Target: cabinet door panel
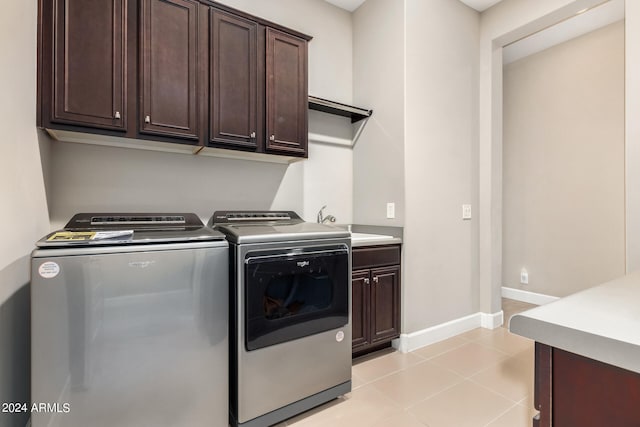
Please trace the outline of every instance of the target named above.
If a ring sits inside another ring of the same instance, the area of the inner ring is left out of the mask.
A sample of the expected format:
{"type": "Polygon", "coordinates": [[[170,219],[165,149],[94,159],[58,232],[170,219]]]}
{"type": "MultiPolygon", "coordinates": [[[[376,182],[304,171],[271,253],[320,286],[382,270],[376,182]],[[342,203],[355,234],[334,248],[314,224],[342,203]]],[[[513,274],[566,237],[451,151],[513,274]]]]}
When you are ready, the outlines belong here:
{"type": "MultiPolygon", "coordinates": [[[[261,132],[257,128],[257,23],[253,22],[212,9],[211,14],[212,25],[210,43],[211,48],[210,79],[211,94],[210,105],[210,143],[257,149],[257,134],[261,132]]],[[[264,110],[260,109],[260,115],[264,110]]]]}
{"type": "Polygon", "coordinates": [[[356,271],[352,272],[352,350],[356,352],[360,348],[370,344],[370,277],[368,269],[363,271],[356,271]]]}
{"type": "Polygon", "coordinates": [[[599,427],[604,426],[629,427],[640,425],[638,406],[640,399],[640,374],[556,348],[552,348],[552,381],[551,426],[561,426],[599,427]]]}
{"type": "Polygon", "coordinates": [[[307,74],[307,46],[306,41],[267,27],[266,101],[267,139],[266,144],[267,152],[277,152],[296,155],[307,155],[307,125],[308,103],[307,74]]]}
{"type": "Polygon", "coordinates": [[[126,0],[85,1],[81,0],[56,0],[55,5],[54,78],[52,114],[51,121],[56,122],[126,131],[126,75],[127,11],[126,0]]]}
{"type": "Polygon", "coordinates": [[[392,266],[390,267],[380,268],[371,270],[372,281],[371,301],[372,299],[371,317],[372,333],[372,343],[383,340],[399,336],[400,324],[399,308],[400,308],[399,266],[392,266]]]}
{"type": "Polygon", "coordinates": [[[141,87],[140,132],[197,139],[199,135],[199,124],[198,95],[200,91],[198,75],[198,3],[190,0],[143,0],[141,15],[141,87]]]}

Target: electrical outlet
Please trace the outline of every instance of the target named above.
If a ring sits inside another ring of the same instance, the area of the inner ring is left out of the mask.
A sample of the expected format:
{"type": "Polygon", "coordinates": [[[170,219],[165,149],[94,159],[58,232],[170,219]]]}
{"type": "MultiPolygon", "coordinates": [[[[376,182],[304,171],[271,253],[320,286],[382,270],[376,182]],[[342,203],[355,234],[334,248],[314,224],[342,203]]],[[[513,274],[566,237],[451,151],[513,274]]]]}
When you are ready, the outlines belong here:
{"type": "Polygon", "coordinates": [[[523,284],[528,284],[529,278],[527,270],[524,268],[522,268],[520,274],[520,283],[523,284]]]}
{"type": "Polygon", "coordinates": [[[471,205],[469,204],[463,204],[462,207],[462,219],[464,220],[468,220],[472,218],[472,214],[471,205]]]}
{"type": "Polygon", "coordinates": [[[394,202],[390,202],[388,203],[387,204],[387,211],[386,215],[387,219],[394,219],[395,217],[395,204],[394,202]]]}

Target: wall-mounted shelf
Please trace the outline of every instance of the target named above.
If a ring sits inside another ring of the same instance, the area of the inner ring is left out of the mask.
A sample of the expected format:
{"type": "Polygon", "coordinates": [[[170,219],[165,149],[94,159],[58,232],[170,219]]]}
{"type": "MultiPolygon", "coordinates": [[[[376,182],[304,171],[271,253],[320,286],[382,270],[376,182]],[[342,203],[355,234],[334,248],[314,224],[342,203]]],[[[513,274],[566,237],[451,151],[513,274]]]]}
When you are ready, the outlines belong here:
{"type": "Polygon", "coordinates": [[[350,118],[352,123],[354,123],[371,116],[373,112],[372,110],[352,106],[309,95],[308,98],[308,103],[309,109],[350,118]]]}

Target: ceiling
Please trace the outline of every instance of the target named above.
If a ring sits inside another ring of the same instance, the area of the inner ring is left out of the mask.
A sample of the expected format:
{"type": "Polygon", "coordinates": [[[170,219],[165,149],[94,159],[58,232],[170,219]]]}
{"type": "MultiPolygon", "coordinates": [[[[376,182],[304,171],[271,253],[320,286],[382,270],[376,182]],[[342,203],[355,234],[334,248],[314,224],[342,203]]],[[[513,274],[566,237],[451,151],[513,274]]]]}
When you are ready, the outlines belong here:
{"type": "Polygon", "coordinates": [[[352,12],[360,6],[366,0],[324,0],[327,2],[346,10],[352,12]]]}
{"type": "MultiPolygon", "coordinates": [[[[352,12],[360,6],[366,0],[325,0],[325,1],[348,11],[352,12]]],[[[460,0],[464,3],[476,10],[481,12],[497,3],[502,0],[460,0]]]]}
{"type": "MultiPolygon", "coordinates": [[[[506,64],[548,48],[620,20],[624,18],[624,0],[604,0],[603,4],[589,10],[516,42],[504,48],[503,53],[503,62],[506,64]]],[[[502,0],[459,0],[470,7],[481,13],[502,0]]],[[[325,0],[325,1],[348,11],[353,12],[367,0],[325,0]]]]}
{"type": "Polygon", "coordinates": [[[497,3],[501,1],[502,0],[460,0],[464,3],[470,7],[478,11],[479,12],[481,12],[489,8],[497,3]]]}
{"type": "Polygon", "coordinates": [[[607,2],[543,30],[518,41],[503,48],[503,64],[507,64],[527,56],[541,51],[563,42],[567,41],[621,20],[625,18],[625,13],[624,0],[611,0],[607,2]]]}

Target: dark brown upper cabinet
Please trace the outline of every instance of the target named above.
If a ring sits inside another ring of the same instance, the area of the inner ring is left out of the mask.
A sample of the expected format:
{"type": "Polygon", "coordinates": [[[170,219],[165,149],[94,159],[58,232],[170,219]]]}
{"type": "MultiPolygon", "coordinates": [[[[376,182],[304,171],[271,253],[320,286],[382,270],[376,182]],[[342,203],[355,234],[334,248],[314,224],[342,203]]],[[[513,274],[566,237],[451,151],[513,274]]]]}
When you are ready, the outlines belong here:
{"type": "Polygon", "coordinates": [[[210,65],[210,135],[209,144],[214,145],[229,146],[256,151],[263,135],[259,121],[259,115],[263,110],[259,108],[258,95],[258,24],[252,21],[211,8],[210,65]]]}
{"type": "Polygon", "coordinates": [[[243,157],[242,151],[280,155],[262,157],[284,163],[307,156],[307,44],[311,37],[218,3],[204,0],[38,0],[38,125],[48,130],[55,138],[89,142],[97,140],[76,133],[101,134],[100,143],[120,145],[130,142],[131,146],[173,151],[178,148],[165,143],[180,143],[199,147],[181,147],[179,151],[198,153],[206,146],[238,150],[237,154],[212,150],[206,152],[227,157],[243,157]]]}
{"type": "Polygon", "coordinates": [[[266,33],[266,132],[268,136],[266,151],[275,153],[306,156],[308,135],[307,42],[303,39],[272,28],[267,28],[266,33]]]}
{"type": "Polygon", "coordinates": [[[201,45],[203,41],[200,36],[201,26],[199,16],[201,10],[199,2],[192,0],[142,0],[140,18],[140,110],[139,114],[140,132],[145,133],[199,140],[201,132],[201,98],[207,96],[206,87],[202,87],[203,62],[201,45]]]}
{"type": "Polygon", "coordinates": [[[127,130],[127,40],[128,36],[127,19],[127,0],[88,1],[80,0],[57,0],[42,3],[41,9],[46,9],[54,19],[46,22],[41,31],[41,36],[46,39],[46,44],[41,46],[41,50],[53,51],[53,57],[47,56],[47,79],[41,78],[39,87],[44,96],[39,114],[47,117],[51,122],[123,131],[127,130]]]}

